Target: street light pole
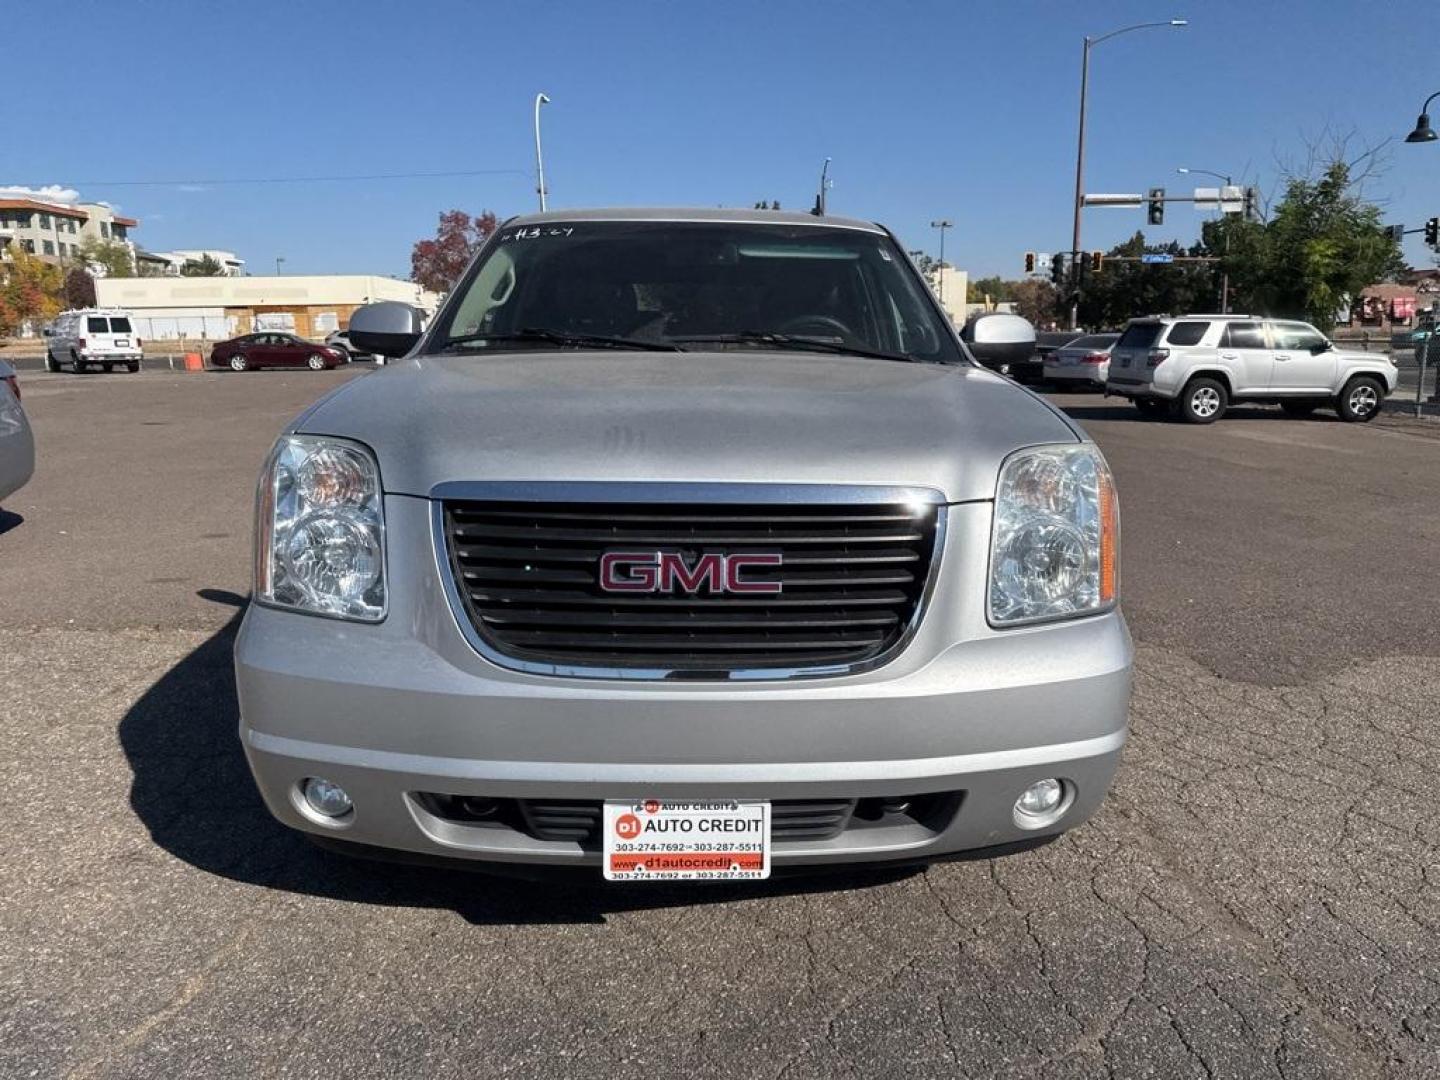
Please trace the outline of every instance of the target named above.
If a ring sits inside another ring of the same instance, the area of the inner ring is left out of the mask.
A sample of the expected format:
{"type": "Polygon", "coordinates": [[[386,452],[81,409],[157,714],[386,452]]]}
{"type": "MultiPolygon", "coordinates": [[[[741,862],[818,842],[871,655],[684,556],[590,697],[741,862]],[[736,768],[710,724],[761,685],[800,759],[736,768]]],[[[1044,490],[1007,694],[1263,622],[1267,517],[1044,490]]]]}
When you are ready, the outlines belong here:
{"type": "Polygon", "coordinates": [[[276,257],[276,276],[281,276],[281,266],[286,259],[283,257],[276,257]]]}
{"type": "MultiPolygon", "coordinates": [[[[1422,409],[1421,400],[1432,342],[1440,328],[1440,320],[1435,317],[1440,311],[1440,303],[1431,307],[1431,325],[1429,331],[1423,339],[1418,353],[1419,377],[1417,385],[1415,411],[1417,417],[1421,415],[1422,409]]],[[[1436,142],[1438,136],[1431,126],[1428,107],[1440,95],[1439,90],[1428,97],[1423,104],[1414,129],[1405,138],[1406,143],[1436,142]]],[[[1431,402],[1440,402],[1440,376],[1437,376],[1436,388],[1430,399],[1431,402]]]]}
{"type": "Polygon", "coordinates": [[[1072,330],[1078,328],[1079,281],[1078,265],[1081,240],[1081,212],[1083,204],[1083,184],[1089,61],[1092,46],[1119,35],[1146,28],[1183,27],[1188,24],[1186,19],[1172,19],[1164,22],[1146,22],[1125,27],[1094,38],[1087,36],[1083,39],[1076,174],[1073,214],[1072,245],[1071,253],[1075,287],[1071,305],[1069,323],[1072,330]]]}
{"type": "MultiPolygon", "coordinates": [[[[1221,314],[1228,314],[1229,288],[1228,263],[1228,257],[1230,249],[1230,234],[1228,224],[1224,229],[1225,248],[1224,253],[1226,260],[1222,265],[1222,295],[1221,314]]],[[[1211,170],[1180,167],[1176,171],[1181,174],[1200,173],[1222,180],[1226,188],[1233,187],[1232,177],[1211,170]]],[[[1221,221],[1224,222],[1224,191],[1222,188],[1220,204],[1221,221]]]]}
{"type": "Polygon", "coordinates": [[[939,248],[939,266],[937,270],[939,299],[943,309],[945,306],[945,280],[944,276],[945,262],[944,256],[945,240],[945,231],[954,226],[948,218],[931,221],[931,227],[939,230],[940,237],[939,248]]]}
{"type": "Polygon", "coordinates": [[[537,94],[534,103],[534,131],[537,167],[537,191],[539,198],[539,207],[542,213],[547,210],[547,191],[544,176],[540,129],[540,114],[541,106],[550,102],[548,96],[542,92],[537,94]]]}

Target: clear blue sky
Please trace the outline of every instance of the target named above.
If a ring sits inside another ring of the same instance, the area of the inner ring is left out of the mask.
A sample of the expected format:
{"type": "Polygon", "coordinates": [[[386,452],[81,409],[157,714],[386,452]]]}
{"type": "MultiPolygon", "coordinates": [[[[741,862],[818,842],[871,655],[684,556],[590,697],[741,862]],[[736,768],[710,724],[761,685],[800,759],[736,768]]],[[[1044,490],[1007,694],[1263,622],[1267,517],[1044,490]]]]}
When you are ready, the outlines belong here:
{"type": "MultiPolygon", "coordinates": [[[[833,157],[831,211],[885,221],[911,246],[935,250],[931,218],[952,218],[946,257],[974,273],[1019,274],[1022,251],[1068,248],[1081,39],[1133,22],[1186,16],[1189,28],[1138,32],[1101,44],[1093,54],[1087,188],[1092,191],[1186,190],[1194,181],[1174,174],[1180,164],[1229,172],[1274,191],[1278,161],[1304,155],[1304,139],[1330,128],[1372,143],[1394,135],[1388,170],[1371,188],[1388,202],[1387,221],[1414,226],[1440,211],[1440,144],[1403,145],[1423,97],[1440,88],[1436,8],[1428,3],[1253,2],[881,2],[877,0],[668,2],[268,2],[222,5],[159,1],[70,5],[63,27],[45,4],[13,5],[6,14],[6,68],[8,133],[0,183],[71,185],[142,220],[135,236],[147,248],[214,247],[236,250],[256,273],[271,273],[280,254],[288,272],[408,273],[410,247],[447,207],[514,213],[534,207],[531,99],[541,89],[554,99],[543,118],[552,207],[624,204],[749,205],[761,197],[808,209],[823,158],[833,157]],[[468,178],[265,185],[105,186],[102,181],[470,170],[514,170],[468,178]]],[[[1140,210],[1087,210],[1084,247],[1106,248],[1144,223],[1140,210]]],[[[1201,214],[1173,205],[1157,238],[1193,239],[1201,214]]],[[[1429,265],[1417,237],[1405,247],[1411,262],[1429,265]]]]}

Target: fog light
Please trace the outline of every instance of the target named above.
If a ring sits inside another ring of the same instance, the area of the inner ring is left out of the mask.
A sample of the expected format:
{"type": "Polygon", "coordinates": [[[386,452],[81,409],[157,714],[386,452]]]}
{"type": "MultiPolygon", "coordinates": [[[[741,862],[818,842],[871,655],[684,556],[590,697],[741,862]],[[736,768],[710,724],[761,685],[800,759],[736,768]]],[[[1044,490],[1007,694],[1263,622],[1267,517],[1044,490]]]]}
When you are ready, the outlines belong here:
{"type": "Polygon", "coordinates": [[[1058,779],[1046,778],[1035,783],[1024,790],[1017,801],[1015,808],[1019,814],[1031,817],[1042,817],[1050,814],[1058,808],[1061,803],[1064,792],[1063,785],[1058,779]]]}
{"type": "Polygon", "coordinates": [[[338,785],[322,778],[310,777],[303,781],[302,792],[309,807],[320,815],[331,818],[339,818],[350,812],[353,806],[352,801],[347,792],[338,785]]]}

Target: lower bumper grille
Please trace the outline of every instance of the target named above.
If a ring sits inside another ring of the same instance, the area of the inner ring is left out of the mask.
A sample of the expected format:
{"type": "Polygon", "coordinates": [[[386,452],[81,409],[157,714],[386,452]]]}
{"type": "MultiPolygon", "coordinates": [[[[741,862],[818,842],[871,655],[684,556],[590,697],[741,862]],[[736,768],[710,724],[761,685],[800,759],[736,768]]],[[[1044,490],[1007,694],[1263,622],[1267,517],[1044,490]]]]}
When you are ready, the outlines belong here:
{"type": "MultiPolygon", "coordinates": [[[[777,843],[831,840],[850,829],[869,828],[885,824],[914,823],[938,831],[946,825],[960,803],[960,792],[908,796],[791,800],[774,800],[771,804],[771,841],[777,843]]],[[[512,799],[421,793],[416,797],[428,812],[443,820],[466,826],[511,829],[539,840],[576,843],[588,848],[599,847],[603,808],[599,800],[512,799]]]]}

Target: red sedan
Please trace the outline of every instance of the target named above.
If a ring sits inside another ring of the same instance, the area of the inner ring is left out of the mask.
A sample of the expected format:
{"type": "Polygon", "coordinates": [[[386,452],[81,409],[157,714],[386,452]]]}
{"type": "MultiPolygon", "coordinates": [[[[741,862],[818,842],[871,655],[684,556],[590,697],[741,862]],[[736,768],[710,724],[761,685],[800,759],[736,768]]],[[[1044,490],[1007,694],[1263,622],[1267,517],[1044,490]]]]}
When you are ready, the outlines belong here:
{"type": "Polygon", "coordinates": [[[211,355],[211,364],[238,372],[266,367],[308,367],[313,370],[330,369],[348,361],[348,355],[342,350],[332,346],[308,342],[290,333],[269,331],[244,335],[216,344],[211,355]]]}

